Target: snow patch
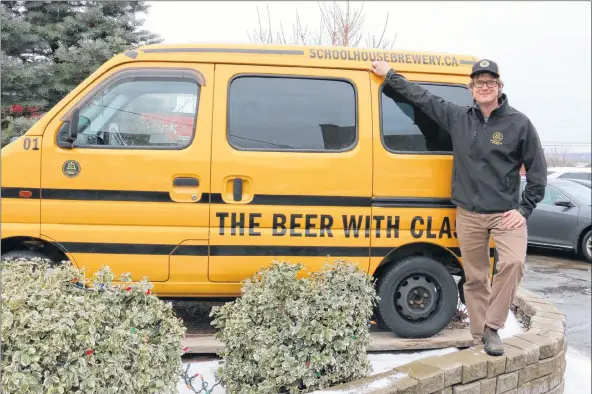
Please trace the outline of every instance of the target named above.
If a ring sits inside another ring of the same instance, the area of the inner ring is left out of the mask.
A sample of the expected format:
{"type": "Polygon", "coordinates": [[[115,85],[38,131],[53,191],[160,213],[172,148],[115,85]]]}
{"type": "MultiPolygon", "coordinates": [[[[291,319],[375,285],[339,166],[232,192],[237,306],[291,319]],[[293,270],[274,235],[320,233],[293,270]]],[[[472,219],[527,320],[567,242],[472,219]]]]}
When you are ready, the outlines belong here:
{"type": "Polygon", "coordinates": [[[514,313],[511,310],[507,319],[504,328],[498,330],[498,334],[502,340],[510,337],[524,333],[524,326],[516,317],[514,313]]]}
{"type": "Polygon", "coordinates": [[[357,387],[352,389],[347,390],[343,390],[323,391],[325,390],[311,392],[311,394],[364,394],[371,393],[377,390],[389,387],[393,383],[409,375],[402,373],[396,373],[389,376],[372,382],[367,385],[357,387]]]}
{"type": "Polygon", "coordinates": [[[457,348],[445,348],[443,349],[439,349],[415,352],[395,352],[376,354],[372,353],[368,355],[370,361],[373,369],[369,376],[375,375],[384,372],[391,370],[399,366],[404,365],[423,358],[443,355],[457,351],[457,348]]]}

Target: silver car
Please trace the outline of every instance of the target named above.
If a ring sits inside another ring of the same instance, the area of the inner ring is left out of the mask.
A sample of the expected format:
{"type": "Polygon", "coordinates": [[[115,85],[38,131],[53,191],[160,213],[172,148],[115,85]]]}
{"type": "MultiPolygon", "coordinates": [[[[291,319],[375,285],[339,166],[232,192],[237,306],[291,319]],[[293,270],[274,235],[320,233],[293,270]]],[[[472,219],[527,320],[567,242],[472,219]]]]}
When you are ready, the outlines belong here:
{"type": "MultiPolygon", "coordinates": [[[[592,262],[592,239],[591,188],[567,179],[549,179],[545,192],[545,196],[532,213],[528,220],[528,245],[546,248],[569,250],[585,258],[588,262],[592,262]]],[[[525,186],[525,179],[521,180],[521,191],[525,186]]]]}

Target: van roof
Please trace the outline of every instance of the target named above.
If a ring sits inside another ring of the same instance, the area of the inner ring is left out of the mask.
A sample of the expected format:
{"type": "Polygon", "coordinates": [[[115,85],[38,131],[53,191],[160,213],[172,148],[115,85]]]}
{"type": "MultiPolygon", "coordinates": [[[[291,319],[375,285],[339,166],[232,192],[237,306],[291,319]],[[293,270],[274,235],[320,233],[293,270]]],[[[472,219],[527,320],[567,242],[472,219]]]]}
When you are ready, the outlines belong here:
{"type": "Polygon", "coordinates": [[[234,64],[277,65],[282,66],[332,68],[368,70],[371,60],[386,60],[394,66],[397,71],[406,72],[469,75],[472,67],[476,60],[474,56],[431,52],[399,51],[368,48],[292,45],[248,44],[202,43],[198,44],[158,44],[143,46],[120,55],[137,61],[211,62],[234,64]]]}

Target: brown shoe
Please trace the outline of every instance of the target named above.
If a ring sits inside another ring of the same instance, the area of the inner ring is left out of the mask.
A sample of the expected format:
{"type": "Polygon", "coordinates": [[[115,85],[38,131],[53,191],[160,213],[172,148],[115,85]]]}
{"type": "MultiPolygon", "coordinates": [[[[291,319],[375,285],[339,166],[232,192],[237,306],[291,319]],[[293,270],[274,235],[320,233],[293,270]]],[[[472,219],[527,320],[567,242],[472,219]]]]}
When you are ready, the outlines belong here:
{"type": "Polygon", "coordinates": [[[485,345],[484,347],[487,354],[494,356],[502,356],[504,353],[504,349],[503,344],[496,330],[491,329],[490,327],[486,326],[484,331],[482,340],[485,345]]]}

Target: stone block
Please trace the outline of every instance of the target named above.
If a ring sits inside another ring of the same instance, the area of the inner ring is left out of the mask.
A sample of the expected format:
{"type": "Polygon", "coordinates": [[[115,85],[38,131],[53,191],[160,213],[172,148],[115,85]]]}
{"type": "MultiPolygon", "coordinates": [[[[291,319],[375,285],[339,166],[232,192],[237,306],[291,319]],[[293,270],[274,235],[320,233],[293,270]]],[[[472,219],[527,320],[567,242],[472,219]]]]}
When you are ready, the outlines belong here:
{"type": "Polygon", "coordinates": [[[530,394],[531,390],[531,383],[529,382],[527,382],[517,387],[517,394],[530,394]]]}
{"type": "Polygon", "coordinates": [[[413,362],[396,368],[395,371],[401,372],[406,374],[419,382],[419,392],[424,393],[431,393],[445,388],[444,379],[444,371],[439,368],[415,362],[413,362]]]}
{"type": "Polygon", "coordinates": [[[516,389],[512,389],[503,393],[501,394],[516,394],[517,392],[517,390],[516,389]]]}
{"type": "Polygon", "coordinates": [[[452,387],[448,387],[435,393],[436,394],[453,394],[452,387]]]}
{"type": "Polygon", "coordinates": [[[481,387],[479,381],[473,383],[457,385],[453,387],[453,394],[480,394],[481,387]]]}
{"type": "Polygon", "coordinates": [[[518,371],[510,373],[501,375],[497,377],[497,385],[496,394],[505,393],[505,392],[515,388],[518,386],[518,371]]]}
{"type": "MultiPolygon", "coordinates": [[[[419,387],[419,382],[415,379],[408,376],[399,379],[394,382],[395,383],[390,386],[395,389],[397,394],[421,394],[419,387]]],[[[384,393],[379,393],[382,394],[384,393]]]]}
{"type": "Polygon", "coordinates": [[[461,383],[465,384],[480,379],[487,377],[488,371],[488,365],[487,354],[483,353],[477,348],[470,348],[457,352],[446,355],[447,359],[458,362],[462,364],[462,370],[461,383]]]}
{"type": "Polygon", "coordinates": [[[548,318],[561,321],[564,325],[565,326],[567,322],[567,319],[565,315],[561,313],[557,313],[551,312],[543,311],[541,312],[537,312],[536,317],[541,317],[548,318]]]}
{"type": "Polygon", "coordinates": [[[531,382],[531,393],[529,394],[543,394],[548,392],[549,390],[549,378],[548,376],[544,376],[536,379],[531,382]]]}
{"type": "Polygon", "coordinates": [[[558,314],[562,314],[560,310],[551,303],[543,303],[539,302],[527,301],[523,310],[524,313],[532,318],[538,317],[540,313],[544,312],[558,314]]]}
{"type": "MultiPolygon", "coordinates": [[[[564,386],[565,382],[562,380],[560,384],[554,388],[553,388],[546,394],[564,394],[564,386]]],[[[570,393],[565,393],[568,394],[572,394],[570,393]]]]}
{"type": "Polygon", "coordinates": [[[538,345],[540,349],[539,359],[543,359],[552,357],[556,355],[561,347],[560,343],[558,338],[548,336],[544,336],[528,332],[521,334],[517,335],[516,337],[538,345]]]}
{"type": "Polygon", "coordinates": [[[488,379],[482,379],[480,382],[480,393],[483,394],[496,394],[496,392],[497,378],[492,378],[488,379]]]}
{"type": "Polygon", "coordinates": [[[562,381],[563,379],[563,375],[561,369],[559,369],[549,375],[549,388],[552,389],[559,385],[562,381]]]}
{"type": "Polygon", "coordinates": [[[504,372],[507,373],[513,372],[522,369],[526,367],[526,351],[522,349],[511,346],[506,344],[504,347],[506,359],[506,367],[504,372]]]}
{"type": "MultiPolygon", "coordinates": [[[[559,342],[559,346],[561,347],[565,347],[566,345],[567,339],[565,335],[565,334],[550,330],[546,329],[534,328],[533,329],[529,329],[525,334],[532,334],[549,338],[555,339],[559,342]]],[[[522,335],[524,334],[519,334],[522,335]]]]}
{"type": "Polygon", "coordinates": [[[503,343],[510,345],[517,348],[522,349],[526,352],[526,361],[527,365],[535,363],[539,360],[540,353],[540,349],[538,345],[534,343],[530,342],[518,337],[511,337],[503,340],[503,343]]]}
{"type": "Polygon", "coordinates": [[[524,368],[518,371],[518,386],[520,386],[537,378],[538,364],[530,364],[532,365],[528,365],[524,368]]]}
{"type": "Polygon", "coordinates": [[[529,328],[537,328],[546,329],[560,333],[564,334],[565,332],[565,328],[562,322],[559,321],[547,322],[534,321],[529,323],[529,328]]]}
{"type": "Polygon", "coordinates": [[[566,368],[566,364],[567,364],[565,359],[564,358],[563,363],[561,369],[562,376],[565,376],[566,368]]]}
{"type": "Polygon", "coordinates": [[[541,360],[537,362],[537,366],[536,379],[545,375],[548,375],[559,369],[561,365],[561,359],[564,358],[562,350],[559,354],[553,357],[541,360]]]}
{"type": "Polygon", "coordinates": [[[538,322],[542,324],[551,324],[549,325],[561,324],[564,329],[566,324],[561,320],[556,318],[542,317],[544,316],[535,315],[530,318],[530,323],[538,322]]]}
{"type": "Polygon", "coordinates": [[[444,387],[455,385],[453,384],[461,383],[462,379],[462,372],[463,366],[461,362],[449,359],[451,357],[441,356],[434,356],[423,359],[416,361],[419,363],[434,367],[439,368],[443,371],[444,375],[444,387]]]}

